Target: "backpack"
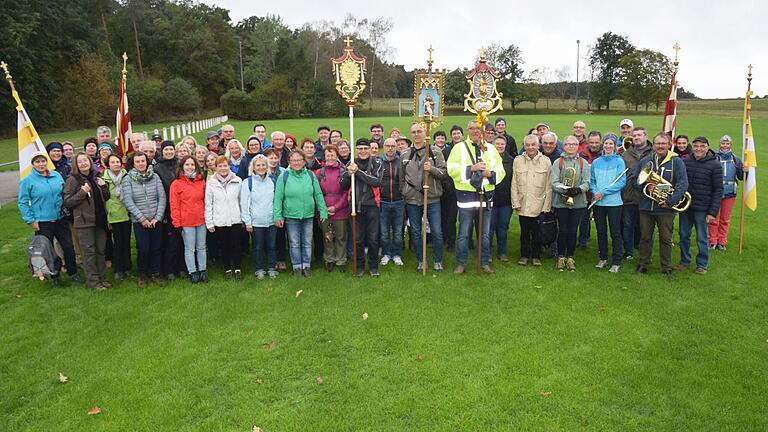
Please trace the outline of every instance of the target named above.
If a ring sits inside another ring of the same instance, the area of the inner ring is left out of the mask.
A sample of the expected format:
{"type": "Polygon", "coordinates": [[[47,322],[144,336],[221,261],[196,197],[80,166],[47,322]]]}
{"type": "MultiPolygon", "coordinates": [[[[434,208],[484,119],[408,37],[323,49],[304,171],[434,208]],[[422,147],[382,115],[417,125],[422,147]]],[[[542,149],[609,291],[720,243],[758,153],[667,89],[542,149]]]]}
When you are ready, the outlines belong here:
{"type": "Polygon", "coordinates": [[[537,221],[540,229],[541,237],[541,245],[548,245],[556,241],[558,236],[558,222],[555,214],[550,212],[551,213],[544,213],[540,214],[537,221]]]}
{"type": "Polygon", "coordinates": [[[58,274],[61,265],[60,260],[55,254],[53,246],[50,240],[45,236],[41,234],[35,234],[28,246],[27,252],[29,263],[29,267],[33,276],[37,277],[41,280],[45,279],[45,276],[54,276],[58,274]]]}

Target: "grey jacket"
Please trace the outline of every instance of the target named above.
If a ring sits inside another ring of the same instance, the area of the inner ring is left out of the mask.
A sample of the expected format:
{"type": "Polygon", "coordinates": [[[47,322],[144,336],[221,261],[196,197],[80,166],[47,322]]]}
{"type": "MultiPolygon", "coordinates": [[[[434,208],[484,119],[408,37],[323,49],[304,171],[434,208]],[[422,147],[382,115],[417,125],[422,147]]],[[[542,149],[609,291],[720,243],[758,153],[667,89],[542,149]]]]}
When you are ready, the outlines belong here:
{"type": "Polygon", "coordinates": [[[121,198],[131,217],[131,221],[135,223],[140,223],[146,220],[153,220],[162,221],[165,213],[166,203],[166,194],[162,182],[157,174],[154,174],[147,182],[139,182],[129,177],[122,182],[122,194],[121,198]]]}
{"type": "Polygon", "coordinates": [[[631,204],[638,205],[640,200],[640,196],[638,191],[632,186],[635,182],[635,174],[637,171],[637,167],[642,159],[652,153],[652,148],[650,145],[646,145],[642,150],[638,150],[634,145],[622,153],[622,157],[628,170],[626,176],[626,184],[621,193],[622,201],[624,205],[631,204]]]}
{"type": "MultiPolygon", "coordinates": [[[[402,194],[407,204],[418,205],[423,205],[423,191],[424,171],[423,167],[426,156],[425,151],[425,147],[419,150],[410,147],[401,155],[400,188],[402,194]]],[[[428,203],[434,203],[440,201],[443,191],[443,186],[442,181],[447,175],[446,163],[442,151],[434,147],[430,148],[430,160],[432,167],[428,175],[428,185],[429,187],[427,195],[428,203]]]]}

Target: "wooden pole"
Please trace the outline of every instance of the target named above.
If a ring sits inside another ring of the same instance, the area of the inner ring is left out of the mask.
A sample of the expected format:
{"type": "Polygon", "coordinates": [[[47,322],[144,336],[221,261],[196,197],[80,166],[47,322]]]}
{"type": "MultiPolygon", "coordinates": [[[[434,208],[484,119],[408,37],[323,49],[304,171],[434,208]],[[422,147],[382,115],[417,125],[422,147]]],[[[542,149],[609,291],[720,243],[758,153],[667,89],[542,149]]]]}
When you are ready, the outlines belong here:
{"type": "MultiPolygon", "coordinates": [[[[429,187],[428,180],[429,176],[427,172],[423,170],[423,166],[422,165],[423,179],[423,208],[421,232],[422,242],[422,276],[426,276],[427,270],[427,232],[428,214],[427,210],[428,206],[428,193],[429,187]]],[[[425,123],[426,127],[425,128],[425,163],[430,159],[430,151],[429,138],[431,122],[431,116],[428,116],[425,123]]]]}
{"type": "MultiPolygon", "coordinates": [[[[351,233],[353,246],[352,271],[354,277],[357,273],[357,258],[356,229],[356,204],[355,181],[355,175],[352,173],[351,180],[351,233]]],[[[354,105],[349,105],[349,116],[350,138],[350,162],[354,163],[355,148],[354,135],[354,111],[353,109],[354,105]]]]}
{"type": "MultiPolygon", "coordinates": [[[[749,166],[745,165],[743,168],[742,185],[742,191],[740,211],[739,247],[739,255],[742,255],[743,249],[744,226],[745,224],[744,216],[745,218],[746,185],[747,175],[749,166]]],[[[747,118],[751,92],[752,68],[751,63],[748,68],[748,87],[745,99],[745,105],[743,122],[745,123],[747,118]]],[[[743,132],[742,157],[743,161],[746,162],[746,148],[748,143],[747,140],[746,131],[743,132]]]]}
{"type": "MultiPolygon", "coordinates": [[[[485,201],[484,196],[484,188],[483,183],[484,179],[482,176],[481,179],[479,194],[479,205],[480,203],[479,211],[477,241],[477,273],[482,274],[482,264],[481,264],[483,240],[483,206],[485,201]]],[[[477,160],[478,162],[482,161],[482,153],[485,143],[484,138],[482,138],[478,150],[477,160]]],[[[483,172],[480,174],[484,174],[484,170],[483,172]]]]}

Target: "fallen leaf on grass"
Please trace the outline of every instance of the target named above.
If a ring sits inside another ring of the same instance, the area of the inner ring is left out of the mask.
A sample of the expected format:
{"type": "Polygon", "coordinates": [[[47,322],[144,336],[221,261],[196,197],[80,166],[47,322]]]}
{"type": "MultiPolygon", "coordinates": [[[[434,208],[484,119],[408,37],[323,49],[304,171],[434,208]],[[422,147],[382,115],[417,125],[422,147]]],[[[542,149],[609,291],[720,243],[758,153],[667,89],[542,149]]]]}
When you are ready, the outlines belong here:
{"type": "Polygon", "coordinates": [[[419,354],[416,356],[416,360],[419,361],[423,361],[425,359],[425,355],[423,354],[419,354]]]}
{"type": "Polygon", "coordinates": [[[63,374],[64,373],[59,372],[58,375],[58,381],[62,384],[66,384],[68,381],[68,377],[63,374]]]}
{"type": "Polygon", "coordinates": [[[295,295],[295,297],[299,298],[298,297],[303,293],[303,290],[298,290],[295,295]]]}
{"type": "Polygon", "coordinates": [[[319,385],[323,385],[324,383],[324,381],[322,377],[320,376],[319,375],[316,379],[316,383],[319,385]]]}
{"type": "Polygon", "coordinates": [[[22,295],[21,294],[17,294],[16,297],[16,298],[20,298],[18,299],[22,298],[22,295]]]}
{"type": "Polygon", "coordinates": [[[250,432],[263,432],[263,431],[260,427],[256,426],[253,426],[252,431],[250,432]]]}
{"type": "Polygon", "coordinates": [[[600,305],[600,306],[597,307],[597,312],[605,312],[606,310],[605,306],[600,305]]]}
{"type": "Polygon", "coordinates": [[[249,337],[253,335],[255,333],[253,332],[255,331],[251,330],[245,334],[245,336],[249,337]]]}
{"type": "Polygon", "coordinates": [[[264,380],[262,378],[258,378],[256,381],[257,384],[262,385],[264,384],[264,380]]]}
{"type": "Polygon", "coordinates": [[[270,350],[274,349],[276,345],[276,340],[275,342],[274,340],[267,344],[264,344],[263,347],[265,349],[270,350]]]}
{"type": "Polygon", "coordinates": [[[266,291],[268,292],[266,293],[271,293],[273,292],[273,288],[271,287],[267,287],[266,291]]]}
{"type": "Polygon", "coordinates": [[[624,286],[623,289],[624,292],[629,291],[629,288],[626,286],[624,286]]]}
{"type": "Polygon", "coordinates": [[[550,391],[542,391],[539,393],[543,396],[547,397],[552,395],[552,392],[550,391]]]}
{"type": "Polygon", "coordinates": [[[100,407],[96,406],[94,406],[88,410],[87,415],[97,415],[101,413],[101,411],[100,407]]]}
{"type": "Polygon", "coordinates": [[[364,320],[368,320],[369,316],[367,313],[368,312],[362,314],[362,319],[364,320]]]}
{"type": "Polygon", "coordinates": [[[539,289],[543,288],[542,287],[541,285],[535,285],[534,288],[539,289]]]}

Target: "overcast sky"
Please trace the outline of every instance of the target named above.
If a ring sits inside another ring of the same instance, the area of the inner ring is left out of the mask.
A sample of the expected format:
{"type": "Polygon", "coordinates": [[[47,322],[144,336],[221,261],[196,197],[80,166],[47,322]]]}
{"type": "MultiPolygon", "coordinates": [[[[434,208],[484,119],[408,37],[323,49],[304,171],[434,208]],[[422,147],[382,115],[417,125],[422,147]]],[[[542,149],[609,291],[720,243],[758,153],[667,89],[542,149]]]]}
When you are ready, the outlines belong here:
{"type": "Polygon", "coordinates": [[[358,18],[391,17],[395,25],[387,40],[394,50],[388,61],[404,65],[408,70],[425,65],[429,44],[435,49],[433,56],[437,68],[471,67],[480,47],[497,41],[502,45],[514,44],[521,49],[525,72],[544,67],[553,70],[570,65],[571,80],[575,80],[577,38],[581,41],[580,80],[590,73],[584,58],[589,46],[594,44],[597,37],[607,31],[624,35],[639,49],[647,48],[674,57],[673,45],[676,41],[681,47],[678,80],[683,87],[703,98],[727,98],[744,96],[746,88],[747,64],[753,64],[753,91],[760,97],[768,93],[768,27],[764,22],[768,17],[768,2],[755,0],[695,1],[652,0],[640,2],[559,1],[497,2],[480,2],[449,0],[425,2],[398,0],[371,2],[284,0],[263,3],[244,0],[204,0],[209,4],[215,4],[229,10],[234,23],[250,16],[279,15],[290,28],[297,28],[306,23],[322,19],[340,24],[348,11],[358,18]]]}

